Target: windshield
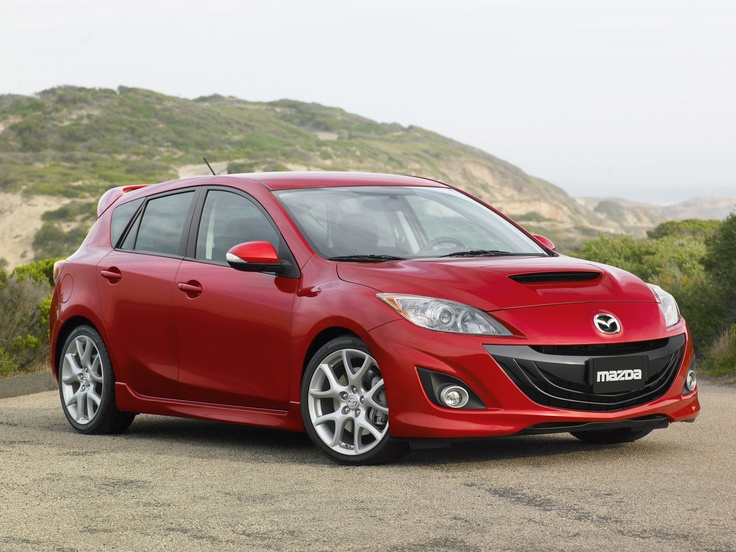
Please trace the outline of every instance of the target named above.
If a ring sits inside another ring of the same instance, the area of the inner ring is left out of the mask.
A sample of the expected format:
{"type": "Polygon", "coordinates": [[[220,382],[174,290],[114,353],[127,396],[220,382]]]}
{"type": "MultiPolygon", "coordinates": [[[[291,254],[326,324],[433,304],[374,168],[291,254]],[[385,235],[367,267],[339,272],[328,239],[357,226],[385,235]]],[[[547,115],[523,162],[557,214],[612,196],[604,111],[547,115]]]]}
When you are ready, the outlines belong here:
{"type": "Polygon", "coordinates": [[[316,252],[325,258],[337,260],[368,261],[449,256],[546,255],[544,250],[510,223],[483,205],[454,190],[441,188],[371,186],[369,187],[319,188],[284,190],[275,193],[316,252]]]}

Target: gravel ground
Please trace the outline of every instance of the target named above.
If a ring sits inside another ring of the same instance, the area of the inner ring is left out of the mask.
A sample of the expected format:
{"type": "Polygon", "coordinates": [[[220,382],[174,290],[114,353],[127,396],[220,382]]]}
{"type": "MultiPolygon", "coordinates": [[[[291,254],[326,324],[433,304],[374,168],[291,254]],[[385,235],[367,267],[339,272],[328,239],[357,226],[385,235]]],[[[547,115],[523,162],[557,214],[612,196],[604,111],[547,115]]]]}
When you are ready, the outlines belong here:
{"type": "MultiPolygon", "coordinates": [[[[600,447],[586,445],[566,435],[501,438],[461,444],[445,450],[416,451],[391,466],[354,468],[337,466],[322,457],[304,435],[182,419],[139,416],[124,436],[81,436],[72,431],[63,416],[55,391],[0,398],[0,551],[151,550],[332,550],[431,551],[435,550],[560,551],[736,551],[736,387],[705,382],[700,389],[703,411],[695,424],[675,424],[631,445],[600,447]]],[[[7,380],[0,382],[0,391],[10,385],[7,380]]]]}

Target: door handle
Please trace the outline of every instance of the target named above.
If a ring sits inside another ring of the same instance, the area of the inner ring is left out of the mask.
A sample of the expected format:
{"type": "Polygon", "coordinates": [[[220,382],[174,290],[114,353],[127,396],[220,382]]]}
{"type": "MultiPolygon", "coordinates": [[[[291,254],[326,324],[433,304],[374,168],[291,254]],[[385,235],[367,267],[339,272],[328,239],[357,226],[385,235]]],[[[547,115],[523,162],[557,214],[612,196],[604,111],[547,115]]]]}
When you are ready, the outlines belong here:
{"type": "Polygon", "coordinates": [[[192,280],[191,280],[187,282],[179,282],[177,285],[178,289],[186,294],[189,298],[194,298],[200,295],[204,291],[200,283],[192,280]]]}
{"type": "Polygon", "coordinates": [[[107,269],[102,269],[100,273],[102,277],[108,280],[111,284],[115,284],[119,282],[122,278],[122,274],[120,270],[116,267],[111,267],[107,269]]]}

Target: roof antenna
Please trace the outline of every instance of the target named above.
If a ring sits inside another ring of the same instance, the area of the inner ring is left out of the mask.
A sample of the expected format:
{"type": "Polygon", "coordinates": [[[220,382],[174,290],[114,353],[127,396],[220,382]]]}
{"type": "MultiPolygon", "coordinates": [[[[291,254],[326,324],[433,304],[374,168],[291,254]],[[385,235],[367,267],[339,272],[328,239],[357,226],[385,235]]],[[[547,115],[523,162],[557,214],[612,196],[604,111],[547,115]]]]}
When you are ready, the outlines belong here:
{"type": "Polygon", "coordinates": [[[217,176],[216,172],[215,172],[210,164],[207,159],[203,157],[203,159],[210,170],[213,176],[217,176]]]}

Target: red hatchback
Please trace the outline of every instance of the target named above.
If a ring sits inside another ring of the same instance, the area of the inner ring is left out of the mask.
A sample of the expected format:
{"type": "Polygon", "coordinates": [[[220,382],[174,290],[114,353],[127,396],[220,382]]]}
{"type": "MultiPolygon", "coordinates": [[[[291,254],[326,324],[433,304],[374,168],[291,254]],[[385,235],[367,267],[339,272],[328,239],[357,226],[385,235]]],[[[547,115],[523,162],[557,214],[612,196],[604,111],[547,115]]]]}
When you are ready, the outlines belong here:
{"type": "Polygon", "coordinates": [[[585,442],[627,443],[676,421],[693,421],[699,412],[691,337],[672,296],[620,269],[558,255],[549,239],[532,235],[476,198],[445,184],[421,178],[357,173],[275,173],[206,177],[111,190],[100,199],[97,221],[77,253],[58,263],[51,316],[52,368],[58,381],[63,410],[71,426],[80,433],[124,432],[138,413],[182,416],[304,431],[329,458],[344,464],[379,463],[399,457],[414,442],[424,446],[462,439],[517,434],[568,432],[585,442]]]}

